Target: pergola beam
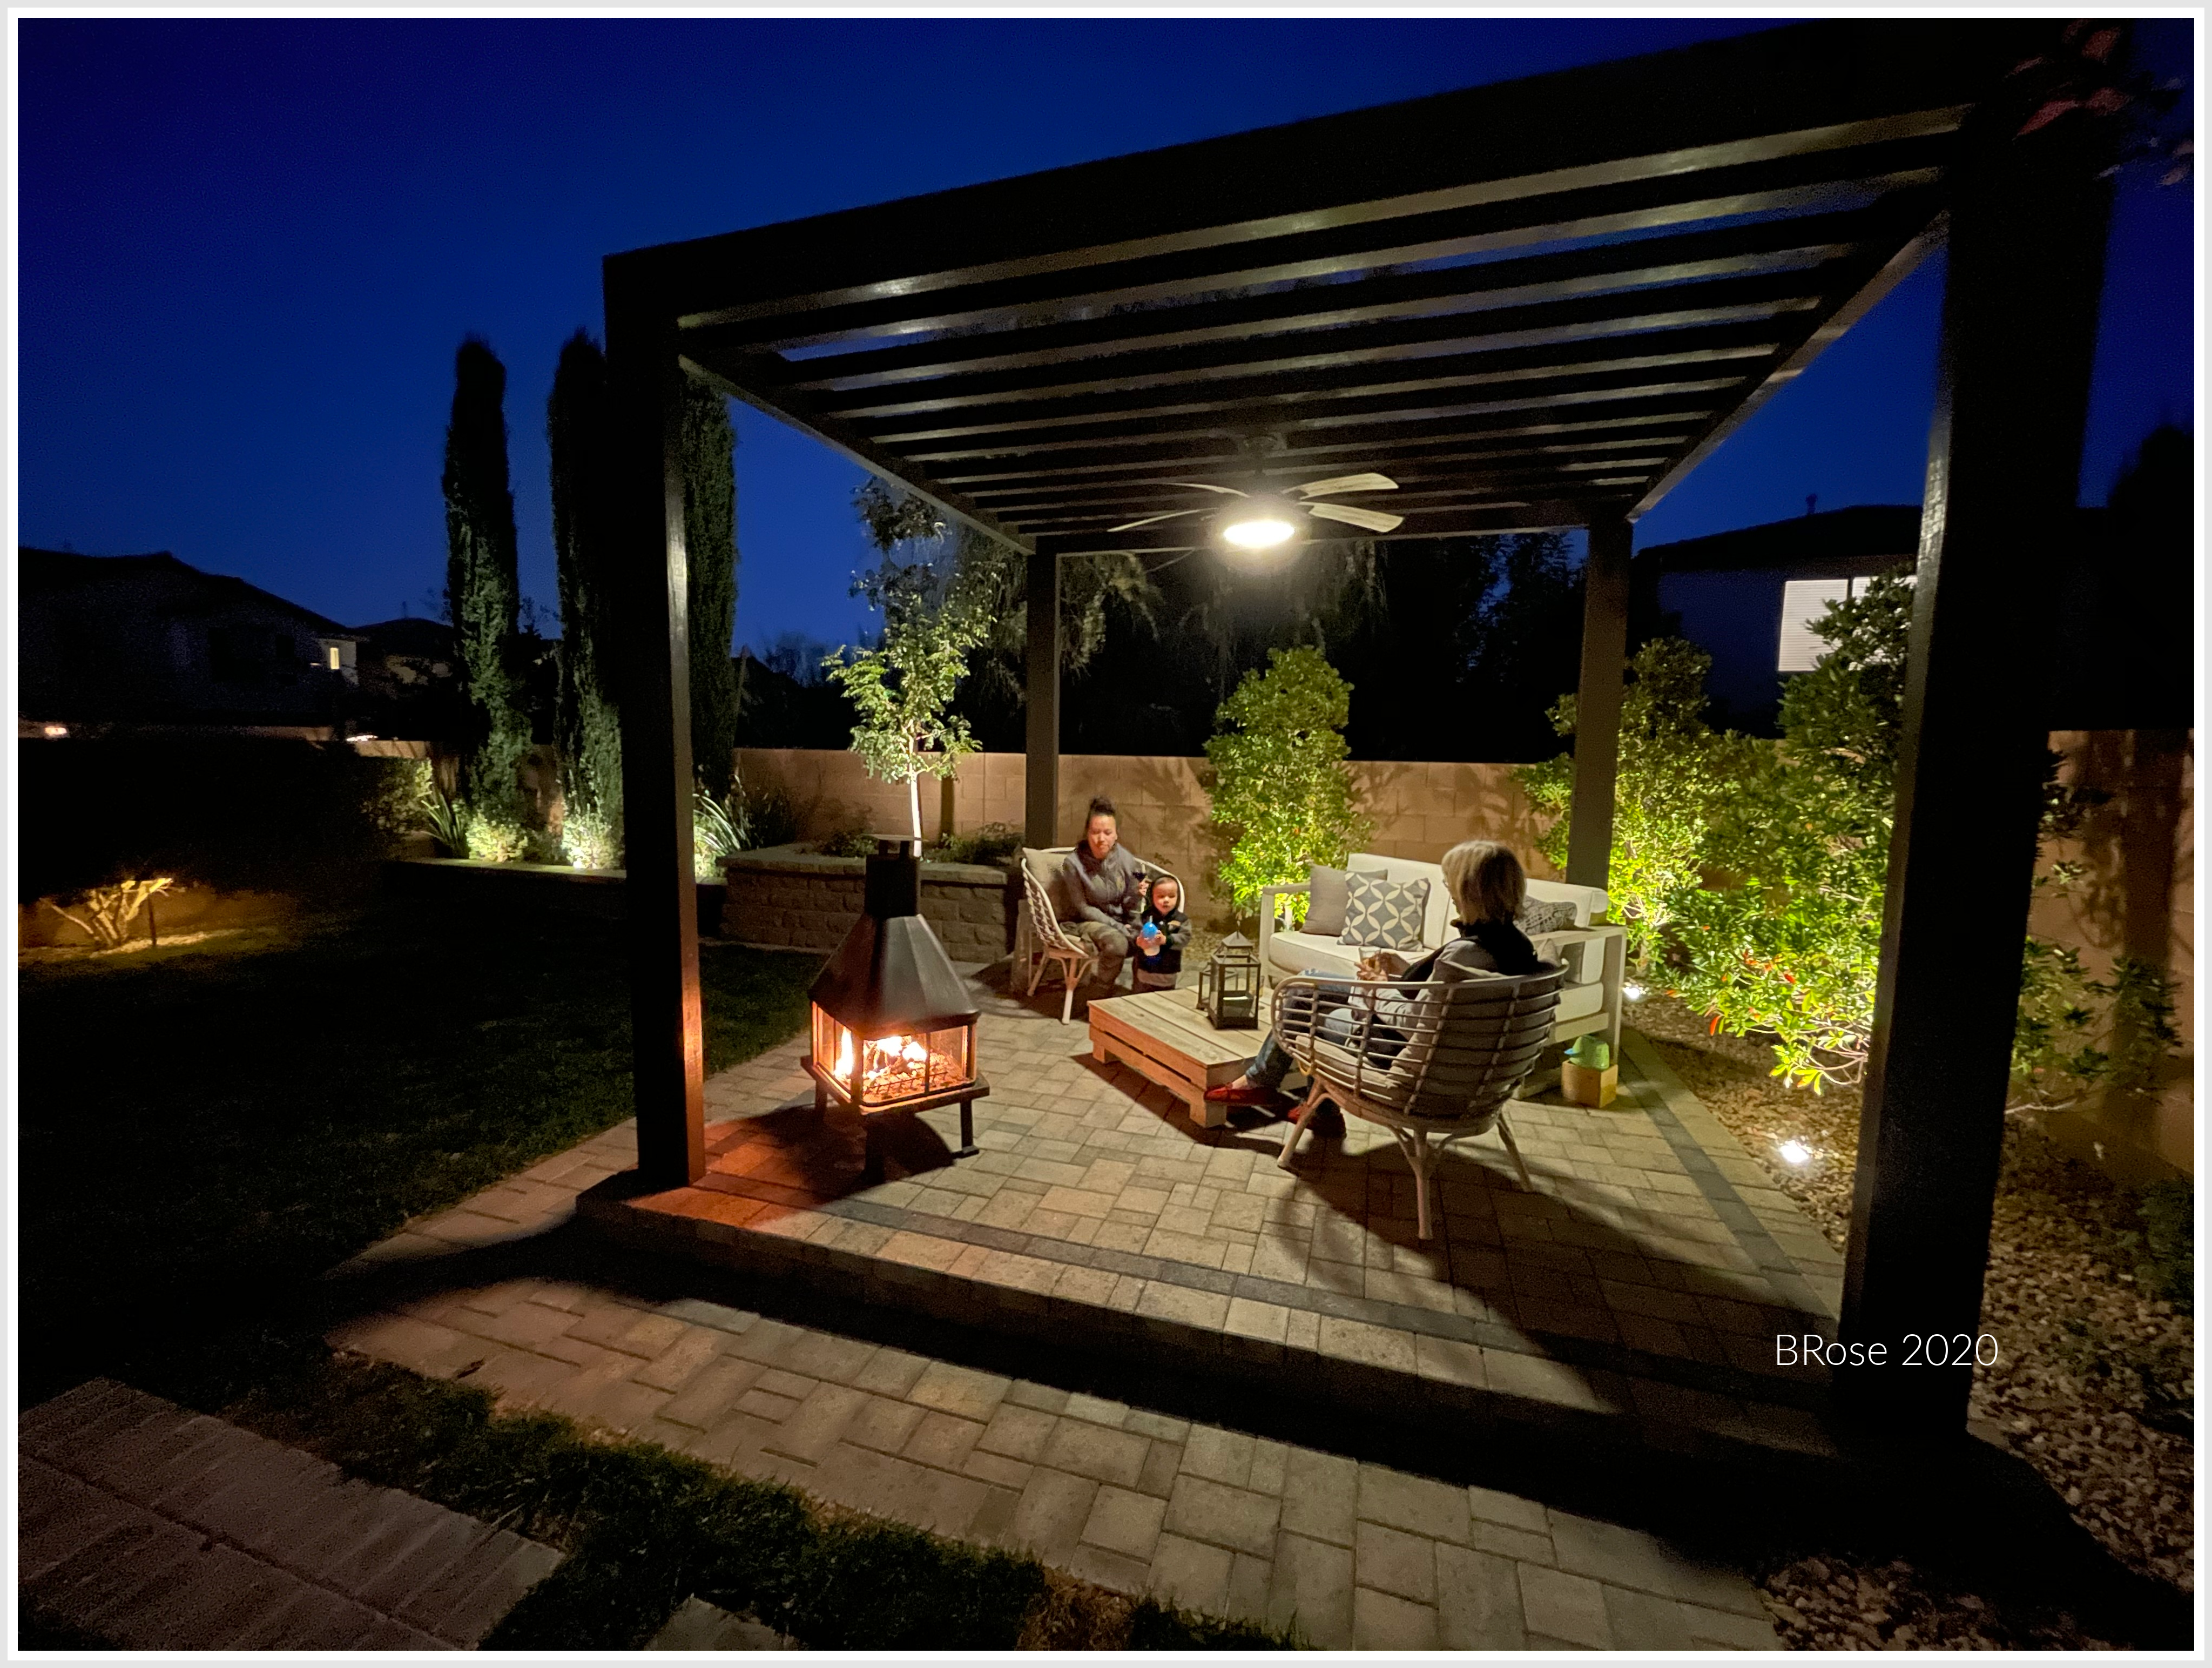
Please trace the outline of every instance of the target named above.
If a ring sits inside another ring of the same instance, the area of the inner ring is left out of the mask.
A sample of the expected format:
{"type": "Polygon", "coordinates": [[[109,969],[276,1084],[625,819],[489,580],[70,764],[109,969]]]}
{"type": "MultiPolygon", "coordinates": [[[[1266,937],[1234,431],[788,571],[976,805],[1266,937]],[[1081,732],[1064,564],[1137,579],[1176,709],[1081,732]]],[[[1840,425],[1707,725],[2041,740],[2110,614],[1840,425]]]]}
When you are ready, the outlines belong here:
{"type": "Polygon", "coordinates": [[[1974,1368],[1955,1340],[1978,1335],[2048,743],[2036,691],[2044,674],[2043,609],[2069,555],[2098,325],[2110,195],[2094,135],[2081,121],[2020,133],[2035,103],[2026,90],[1978,109],[1952,209],[1936,417],[1931,433],[1873,1027],[1866,1069],[1840,1329],[1844,1341],[1885,1348],[1885,1365],[1839,1370],[1838,1397],[1866,1419],[1918,1432],[1956,1433],[1965,1418],[1974,1368]]]}

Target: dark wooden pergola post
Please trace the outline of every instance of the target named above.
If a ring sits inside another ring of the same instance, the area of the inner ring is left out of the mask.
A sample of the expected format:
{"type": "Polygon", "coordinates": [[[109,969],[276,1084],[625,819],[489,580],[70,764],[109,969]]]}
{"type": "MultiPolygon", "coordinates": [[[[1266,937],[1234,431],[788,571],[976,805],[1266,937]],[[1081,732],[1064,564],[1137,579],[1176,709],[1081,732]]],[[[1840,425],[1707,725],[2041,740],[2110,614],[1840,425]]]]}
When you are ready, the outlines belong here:
{"type": "Polygon", "coordinates": [[[2102,279],[2109,195],[2077,120],[2015,137],[2031,106],[2001,98],[1978,109],[1953,195],[1940,384],[1929,452],[1881,952],[1841,1318],[1844,1339],[1887,1347],[1887,1365],[1837,1373],[1838,1399],[1861,1416],[1901,1429],[1955,1433],[1964,1422],[1972,1367],[1902,1366],[1914,1338],[1943,1337],[1950,1361],[1978,1333],[2038,830],[2047,734],[2037,688],[2047,600],[2072,527],[2102,279]]]}
{"type": "Polygon", "coordinates": [[[1058,555],[1040,540],[1036,551],[1027,558],[1027,710],[1024,821],[1026,842],[1033,848],[1048,848],[1056,843],[1060,728],[1060,576],[1058,555]]]}
{"type": "Polygon", "coordinates": [[[641,1178],[654,1189],[680,1187],[704,1175],[703,1044],[693,854],[687,561],[680,430],[684,387],[671,312],[625,283],[620,262],[609,261],[605,275],[608,361],[617,448],[614,514],[628,578],[620,599],[625,658],[620,684],[627,904],[631,978],[635,1103],[641,1178]]]}
{"type": "Polygon", "coordinates": [[[1618,511],[1593,515],[1588,522],[1584,611],[1576,719],[1567,881],[1602,889],[1607,883],[1618,764],[1619,728],[1626,671],[1628,585],[1633,524],[1618,511]]]}

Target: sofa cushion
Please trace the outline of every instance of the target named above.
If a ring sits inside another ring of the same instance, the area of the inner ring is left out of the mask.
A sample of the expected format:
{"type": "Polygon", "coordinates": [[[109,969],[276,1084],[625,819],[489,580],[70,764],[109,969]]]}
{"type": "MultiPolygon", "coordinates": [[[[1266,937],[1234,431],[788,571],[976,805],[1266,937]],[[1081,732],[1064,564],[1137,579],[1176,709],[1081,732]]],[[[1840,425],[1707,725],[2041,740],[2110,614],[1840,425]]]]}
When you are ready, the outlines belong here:
{"type": "Polygon", "coordinates": [[[1440,947],[1451,934],[1451,923],[1456,911],[1439,863],[1354,852],[1347,858],[1346,867],[1354,873],[1379,870],[1391,881],[1426,880],[1429,884],[1429,897],[1422,923],[1422,941],[1425,948],[1440,947]]]}
{"type": "Polygon", "coordinates": [[[1431,890],[1426,880],[1395,881],[1362,872],[1347,876],[1347,902],[1340,943],[1370,948],[1415,953],[1425,947],[1423,929],[1431,890]]]}
{"type": "Polygon", "coordinates": [[[1343,945],[1337,938],[1302,931],[1291,932],[1277,931],[1270,935],[1269,962],[1279,973],[1295,974],[1311,970],[1334,977],[1354,977],[1360,955],[1355,948],[1343,945]]]}
{"type": "MultiPolygon", "coordinates": [[[[1347,869],[1315,864],[1310,872],[1307,910],[1300,928],[1306,932],[1333,939],[1342,932],[1347,900],[1347,869]]],[[[1371,873],[1381,874],[1378,867],[1371,873]]]]}
{"type": "Polygon", "coordinates": [[[1533,938],[1540,934],[1577,926],[1576,904],[1570,900],[1545,900],[1531,897],[1525,899],[1516,921],[1522,933],[1533,938]]]}

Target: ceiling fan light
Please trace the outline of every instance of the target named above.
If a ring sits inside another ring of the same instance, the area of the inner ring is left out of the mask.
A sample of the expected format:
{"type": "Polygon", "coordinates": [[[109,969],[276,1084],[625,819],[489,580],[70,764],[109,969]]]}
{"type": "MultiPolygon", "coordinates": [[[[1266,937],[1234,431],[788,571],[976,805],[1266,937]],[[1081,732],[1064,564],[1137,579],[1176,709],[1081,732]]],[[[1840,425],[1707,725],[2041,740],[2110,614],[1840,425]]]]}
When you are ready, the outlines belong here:
{"type": "Polygon", "coordinates": [[[1264,550],[1278,547],[1296,536],[1297,529],[1287,519],[1263,514],[1246,516],[1224,525],[1221,536],[1231,545],[1244,550],[1264,550]]]}
{"type": "Polygon", "coordinates": [[[1293,508],[1284,501],[1270,496],[1254,496],[1219,515],[1215,527],[1223,542],[1236,550],[1255,552],[1279,550],[1297,539],[1302,530],[1293,508]]]}

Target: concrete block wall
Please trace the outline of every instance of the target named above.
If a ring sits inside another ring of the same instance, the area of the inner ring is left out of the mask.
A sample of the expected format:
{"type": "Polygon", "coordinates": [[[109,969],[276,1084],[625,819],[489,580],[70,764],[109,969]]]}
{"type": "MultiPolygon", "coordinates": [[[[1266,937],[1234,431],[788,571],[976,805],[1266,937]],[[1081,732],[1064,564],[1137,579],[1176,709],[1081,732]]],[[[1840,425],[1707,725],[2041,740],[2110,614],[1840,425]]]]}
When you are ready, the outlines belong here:
{"type": "MultiPolygon", "coordinates": [[[[858,918],[864,901],[864,859],[823,857],[789,846],[749,852],[727,861],[722,935],[745,942],[825,950],[836,948],[858,918]]],[[[955,962],[990,962],[1006,955],[1012,941],[1006,874],[988,866],[924,864],[920,910],[955,962]]]]}
{"type": "MultiPolygon", "coordinates": [[[[1479,837],[1502,840],[1517,851],[1533,875],[1549,879],[1555,873],[1536,851],[1541,823],[1504,764],[1449,763],[1357,763],[1352,767],[1361,801],[1376,825],[1371,841],[1361,848],[1382,855],[1434,861],[1459,839],[1479,837]]],[[[1209,875],[1218,856],[1204,836],[1212,807],[1200,782],[1205,758],[1068,755],[1061,758],[1057,844],[1073,843],[1091,797],[1102,794],[1115,801],[1122,840],[1133,852],[1176,873],[1190,890],[1192,914],[1205,920],[1218,911],[1209,875]]],[[[867,776],[849,752],[739,749],[738,770],[748,782],[781,784],[799,810],[801,839],[814,839],[856,823],[881,832],[903,832],[908,821],[903,791],[867,776]]],[[[1025,758],[1020,754],[983,753],[963,759],[954,788],[954,827],[965,833],[993,821],[1019,828],[1024,819],[1025,758]]],[[[937,839],[942,823],[941,794],[934,782],[924,782],[921,802],[925,837],[937,839]]]]}

